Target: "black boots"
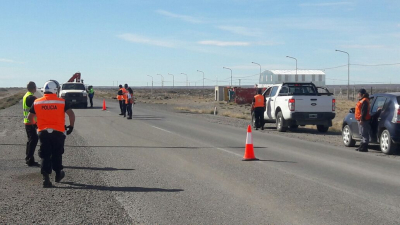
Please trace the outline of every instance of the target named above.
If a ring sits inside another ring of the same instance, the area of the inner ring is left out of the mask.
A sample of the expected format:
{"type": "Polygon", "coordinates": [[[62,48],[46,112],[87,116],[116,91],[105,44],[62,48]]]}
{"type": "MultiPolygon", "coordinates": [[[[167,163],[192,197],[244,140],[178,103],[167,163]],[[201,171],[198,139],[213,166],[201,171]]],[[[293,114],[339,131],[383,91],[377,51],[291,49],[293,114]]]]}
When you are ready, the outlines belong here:
{"type": "Polygon", "coordinates": [[[128,116],[127,120],[128,118],[128,120],[132,119],[132,116],[128,116]]]}
{"type": "Polygon", "coordinates": [[[43,188],[49,188],[53,187],[52,183],[51,183],[49,174],[43,174],[43,188]]]}
{"type": "Polygon", "coordinates": [[[58,172],[56,172],[55,181],[55,182],[59,183],[65,176],[65,172],[62,170],[58,172]]]}
{"type": "Polygon", "coordinates": [[[361,143],[359,147],[360,148],[355,149],[356,151],[363,152],[368,152],[368,144],[362,143],[361,143]]]}

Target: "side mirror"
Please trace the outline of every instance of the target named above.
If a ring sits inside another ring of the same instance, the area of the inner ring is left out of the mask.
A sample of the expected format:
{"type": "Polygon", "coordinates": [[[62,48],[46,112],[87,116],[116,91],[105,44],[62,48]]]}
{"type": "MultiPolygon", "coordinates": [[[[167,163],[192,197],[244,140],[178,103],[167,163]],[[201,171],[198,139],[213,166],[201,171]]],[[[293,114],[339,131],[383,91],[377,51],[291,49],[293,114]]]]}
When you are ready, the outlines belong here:
{"type": "Polygon", "coordinates": [[[349,111],[349,113],[355,113],[355,108],[351,108],[349,111]]]}

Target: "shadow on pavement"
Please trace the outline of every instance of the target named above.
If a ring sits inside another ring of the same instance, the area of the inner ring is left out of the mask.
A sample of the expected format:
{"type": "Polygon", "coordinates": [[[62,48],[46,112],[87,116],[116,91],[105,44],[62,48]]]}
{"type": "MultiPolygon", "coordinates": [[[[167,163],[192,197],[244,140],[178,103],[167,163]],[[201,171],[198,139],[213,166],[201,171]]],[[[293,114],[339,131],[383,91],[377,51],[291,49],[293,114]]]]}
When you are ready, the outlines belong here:
{"type": "Polygon", "coordinates": [[[298,162],[290,161],[286,161],[272,160],[263,160],[261,159],[256,161],[269,162],[273,162],[288,163],[296,163],[298,162]]]}
{"type": "Polygon", "coordinates": [[[109,167],[84,167],[68,166],[64,166],[65,169],[76,169],[87,170],[104,171],[131,171],[136,169],[121,169],[109,167]]]}
{"type": "Polygon", "coordinates": [[[65,189],[75,189],[90,190],[109,191],[130,192],[178,192],[185,191],[182,189],[170,189],[156,188],[136,187],[124,187],[106,186],[90,185],[82,184],[71,182],[60,182],[64,184],[71,185],[68,187],[58,187],[56,188],[65,189]]]}

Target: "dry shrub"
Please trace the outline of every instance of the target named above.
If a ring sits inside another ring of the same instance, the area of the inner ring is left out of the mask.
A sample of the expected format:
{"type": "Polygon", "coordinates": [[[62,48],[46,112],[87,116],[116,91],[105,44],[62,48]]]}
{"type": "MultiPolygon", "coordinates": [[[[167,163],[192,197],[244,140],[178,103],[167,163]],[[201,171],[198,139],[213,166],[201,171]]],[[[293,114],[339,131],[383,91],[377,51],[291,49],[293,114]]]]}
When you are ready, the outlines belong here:
{"type": "Polygon", "coordinates": [[[0,109],[4,109],[14,105],[18,103],[23,98],[24,94],[23,92],[19,92],[9,97],[5,97],[7,98],[0,99],[0,109]]]}

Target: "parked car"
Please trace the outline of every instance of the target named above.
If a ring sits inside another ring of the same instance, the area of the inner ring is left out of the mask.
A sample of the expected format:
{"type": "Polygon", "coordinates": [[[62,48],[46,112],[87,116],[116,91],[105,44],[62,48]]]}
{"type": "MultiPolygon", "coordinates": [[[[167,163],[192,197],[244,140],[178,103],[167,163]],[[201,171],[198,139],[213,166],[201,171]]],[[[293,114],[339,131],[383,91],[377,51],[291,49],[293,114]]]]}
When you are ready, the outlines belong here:
{"type": "MultiPolygon", "coordinates": [[[[266,110],[264,114],[264,121],[267,123],[275,123],[276,127],[279,132],[285,132],[288,128],[295,129],[299,126],[312,125],[317,125],[318,132],[327,132],[332,125],[332,121],[335,117],[335,98],[325,89],[324,93],[319,93],[317,87],[312,83],[284,83],[280,84],[274,85],[266,89],[263,94],[266,99],[266,110]]],[[[255,122],[254,115],[252,115],[252,119],[253,127],[255,122]]]]}
{"type": "MultiPolygon", "coordinates": [[[[371,122],[370,142],[380,144],[380,150],[386,154],[394,154],[400,145],[400,92],[398,93],[393,93],[375,94],[370,97],[370,101],[371,107],[370,111],[371,117],[371,122]]],[[[344,145],[348,147],[352,147],[361,139],[357,122],[355,119],[355,110],[353,107],[344,119],[342,126],[342,134],[344,145]]]]}

